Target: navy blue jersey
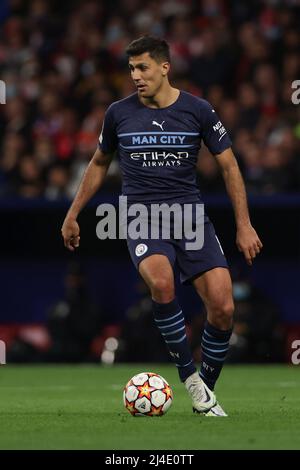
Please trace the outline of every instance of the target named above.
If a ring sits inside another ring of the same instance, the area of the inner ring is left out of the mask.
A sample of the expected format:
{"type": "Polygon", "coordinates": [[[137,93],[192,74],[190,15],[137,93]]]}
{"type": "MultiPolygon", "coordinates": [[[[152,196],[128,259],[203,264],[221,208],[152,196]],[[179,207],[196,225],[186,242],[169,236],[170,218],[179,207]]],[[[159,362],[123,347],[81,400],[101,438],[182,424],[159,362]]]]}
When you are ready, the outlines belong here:
{"type": "Polygon", "coordinates": [[[129,202],[155,202],[173,199],[179,200],[183,198],[186,202],[199,201],[200,192],[196,182],[196,165],[199,150],[203,141],[212,154],[219,154],[231,145],[230,139],[216,112],[208,102],[181,90],[178,99],[171,106],[156,109],[148,107],[141,103],[136,93],[122,100],[113,103],[107,110],[99,140],[99,148],[105,153],[111,153],[117,150],[123,177],[123,195],[127,196],[129,202]]]}

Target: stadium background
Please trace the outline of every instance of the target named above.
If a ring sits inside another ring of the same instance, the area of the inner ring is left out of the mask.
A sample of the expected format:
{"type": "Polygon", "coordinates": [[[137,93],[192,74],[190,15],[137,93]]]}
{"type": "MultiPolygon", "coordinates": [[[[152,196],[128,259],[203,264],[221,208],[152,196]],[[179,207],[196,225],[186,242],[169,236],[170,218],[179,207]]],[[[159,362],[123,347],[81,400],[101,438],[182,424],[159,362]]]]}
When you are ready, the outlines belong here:
{"type": "MultiPolygon", "coordinates": [[[[96,147],[105,110],[110,103],[135,91],[129,75],[124,49],[131,40],[146,33],[164,36],[171,45],[172,63],[171,79],[174,85],[209,100],[217,110],[234,143],[233,147],[246,182],[252,221],[264,244],[264,251],[249,269],[235,247],[235,232],[233,214],[213,158],[203,148],[198,166],[198,178],[207,207],[232,268],[237,308],[235,331],[228,360],[232,362],[290,362],[292,341],[300,338],[299,242],[300,176],[300,105],[292,103],[292,81],[300,79],[299,30],[299,7],[296,1],[252,1],[192,0],[142,1],[136,0],[86,1],[2,0],[0,6],[0,77],[6,84],[6,104],[0,104],[0,213],[1,221],[0,244],[0,338],[7,343],[7,360],[16,362],[59,361],[127,361],[168,360],[158,334],[153,328],[148,296],[130,260],[125,241],[99,241],[96,237],[96,206],[102,202],[118,203],[121,181],[117,161],[113,162],[105,185],[80,217],[82,245],[76,254],[66,253],[60,234],[60,227],[85,167],[96,147]],[[118,342],[105,340],[117,336],[118,342]]],[[[197,347],[203,321],[202,305],[191,289],[177,287],[185,312],[195,356],[199,358],[197,347]]]]}

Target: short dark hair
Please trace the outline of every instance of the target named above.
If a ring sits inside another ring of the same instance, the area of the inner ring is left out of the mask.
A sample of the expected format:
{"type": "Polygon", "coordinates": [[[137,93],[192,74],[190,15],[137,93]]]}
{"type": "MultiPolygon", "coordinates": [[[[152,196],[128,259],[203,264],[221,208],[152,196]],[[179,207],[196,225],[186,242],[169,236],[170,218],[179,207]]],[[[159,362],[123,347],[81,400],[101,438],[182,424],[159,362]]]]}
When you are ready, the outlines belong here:
{"type": "Polygon", "coordinates": [[[151,36],[144,36],[131,42],[126,49],[126,53],[128,57],[140,55],[146,52],[148,52],[151,58],[159,62],[166,61],[170,62],[170,54],[169,47],[168,43],[164,40],[160,38],[151,36]]]}

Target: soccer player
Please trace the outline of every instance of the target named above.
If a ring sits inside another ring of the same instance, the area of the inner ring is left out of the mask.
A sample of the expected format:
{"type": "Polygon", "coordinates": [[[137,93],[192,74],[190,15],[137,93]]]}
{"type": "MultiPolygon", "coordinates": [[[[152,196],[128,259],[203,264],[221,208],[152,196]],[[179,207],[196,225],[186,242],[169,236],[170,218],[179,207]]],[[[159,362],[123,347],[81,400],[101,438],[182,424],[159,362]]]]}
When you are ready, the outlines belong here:
{"type": "MultiPolygon", "coordinates": [[[[194,206],[201,203],[201,195],[196,183],[196,165],[198,152],[203,141],[218,163],[224,179],[226,188],[233,205],[237,230],[236,241],[238,249],[242,251],[249,266],[260,251],[262,244],[250,221],[244,184],[237,162],[231,149],[231,141],[216,112],[208,102],[171,86],[168,77],[170,66],[169,46],[163,39],[146,36],[132,42],[126,50],[132,79],[137,88],[137,92],[111,105],[107,110],[99,140],[99,145],[85,172],[77,193],[63,223],[62,230],[65,246],[72,251],[79,246],[80,232],[77,220],[78,214],[103,183],[113,155],[117,152],[123,177],[123,195],[127,197],[129,204],[142,203],[148,205],[162,203],[194,206]]],[[[133,262],[150,289],[153,302],[154,318],[178,370],[179,376],[191,397],[194,411],[207,416],[227,416],[216,399],[214,388],[224,363],[232,331],[234,307],[231,278],[223,251],[210,219],[204,216],[204,246],[197,250],[187,250],[184,238],[134,239],[127,237],[127,244],[133,262]],[[185,332],[184,315],[176,297],[174,282],[174,268],[175,260],[180,268],[181,283],[191,283],[205,304],[207,317],[202,339],[202,359],[200,371],[196,370],[185,332]]],[[[193,210],[192,223],[197,223],[193,210]]]]}

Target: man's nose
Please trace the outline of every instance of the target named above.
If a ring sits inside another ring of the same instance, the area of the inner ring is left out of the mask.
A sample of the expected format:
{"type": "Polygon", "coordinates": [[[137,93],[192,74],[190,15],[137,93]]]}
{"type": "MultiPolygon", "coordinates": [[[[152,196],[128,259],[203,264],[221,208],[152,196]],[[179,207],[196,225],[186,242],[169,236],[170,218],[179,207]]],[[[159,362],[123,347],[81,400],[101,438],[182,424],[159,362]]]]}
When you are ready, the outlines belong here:
{"type": "Polygon", "coordinates": [[[139,71],[136,69],[132,71],[132,79],[136,82],[138,82],[139,81],[141,77],[140,75],[140,71],[139,71]]]}

